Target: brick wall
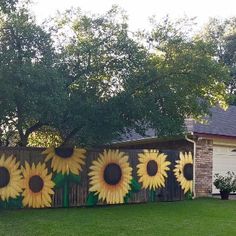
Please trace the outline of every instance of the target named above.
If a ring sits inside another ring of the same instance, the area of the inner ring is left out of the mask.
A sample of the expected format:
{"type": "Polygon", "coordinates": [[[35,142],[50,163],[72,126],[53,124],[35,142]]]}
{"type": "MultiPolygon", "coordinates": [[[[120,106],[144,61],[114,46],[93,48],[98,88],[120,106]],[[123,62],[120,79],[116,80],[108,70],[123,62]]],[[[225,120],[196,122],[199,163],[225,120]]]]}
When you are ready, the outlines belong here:
{"type": "Polygon", "coordinates": [[[213,144],[212,140],[203,139],[199,139],[201,140],[196,141],[196,147],[195,168],[195,191],[196,197],[202,197],[211,196],[212,190],[212,171],[213,163],[212,165],[213,157],[213,144]]]}

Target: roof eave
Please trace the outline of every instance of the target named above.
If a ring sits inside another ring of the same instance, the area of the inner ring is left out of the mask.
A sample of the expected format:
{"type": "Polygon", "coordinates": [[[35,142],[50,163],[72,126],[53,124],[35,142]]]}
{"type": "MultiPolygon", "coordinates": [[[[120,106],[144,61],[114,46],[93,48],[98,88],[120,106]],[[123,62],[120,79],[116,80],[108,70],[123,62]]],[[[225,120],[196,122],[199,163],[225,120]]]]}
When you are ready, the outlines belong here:
{"type": "Polygon", "coordinates": [[[199,136],[209,138],[217,138],[232,139],[236,139],[236,136],[225,135],[219,134],[214,134],[199,132],[196,132],[192,133],[196,136],[199,136]]]}
{"type": "Polygon", "coordinates": [[[184,139],[185,135],[177,135],[175,136],[170,136],[159,138],[157,136],[153,137],[149,137],[133,140],[120,141],[114,142],[109,145],[113,146],[125,146],[129,145],[142,144],[149,143],[153,141],[163,142],[168,141],[172,141],[184,139]]]}

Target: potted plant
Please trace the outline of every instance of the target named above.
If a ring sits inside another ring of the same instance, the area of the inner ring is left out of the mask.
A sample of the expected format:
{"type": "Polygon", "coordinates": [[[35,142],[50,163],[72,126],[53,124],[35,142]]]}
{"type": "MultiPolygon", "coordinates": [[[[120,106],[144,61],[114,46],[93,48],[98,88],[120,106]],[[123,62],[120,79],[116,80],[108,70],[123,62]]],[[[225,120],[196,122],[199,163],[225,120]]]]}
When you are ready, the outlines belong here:
{"type": "Polygon", "coordinates": [[[220,173],[215,174],[215,179],[213,183],[216,188],[220,190],[221,199],[224,200],[228,200],[230,192],[235,192],[236,190],[236,175],[232,172],[228,171],[225,176],[218,174],[220,173]]]}

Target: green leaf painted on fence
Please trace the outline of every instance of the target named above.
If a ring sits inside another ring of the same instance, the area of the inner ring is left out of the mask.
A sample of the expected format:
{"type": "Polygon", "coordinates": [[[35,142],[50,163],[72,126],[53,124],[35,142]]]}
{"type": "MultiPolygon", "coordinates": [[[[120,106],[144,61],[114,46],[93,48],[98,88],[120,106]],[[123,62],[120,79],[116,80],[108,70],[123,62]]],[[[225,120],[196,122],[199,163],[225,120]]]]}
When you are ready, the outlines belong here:
{"type": "Polygon", "coordinates": [[[132,191],[129,191],[124,198],[124,203],[128,203],[128,201],[132,196],[132,191]]]}
{"type": "Polygon", "coordinates": [[[58,188],[63,187],[64,183],[65,180],[66,182],[66,176],[61,174],[62,173],[60,173],[56,174],[57,175],[53,178],[54,184],[55,182],[55,187],[58,188]]]}
{"type": "Polygon", "coordinates": [[[133,193],[136,193],[141,190],[141,186],[137,181],[137,180],[133,178],[131,181],[130,185],[131,189],[126,195],[124,198],[124,202],[127,203],[128,203],[128,200],[132,197],[133,193]]]}
{"type": "Polygon", "coordinates": [[[8,201],[0,201],[0,209],[3,208],[10,208],[15,209],[22,208],[22,197],[20,196],[15,199],[10,198],[8,201]]]}
{"type": "Polygon", "coordinates": [[[137,180],[133,178],[131,181],[131,191],[133,192],[137,192],[141,190],[141,187],[140,182],[139,184],[137,180]]]}
{"type": "Polygon", "coordinates": [[[193,200],[193,193],[190,191],[188,191],[185,195],[185,199],[189,200],[193,200]]]}
{"type": "Polygon", "coordinates": [[[81,180],[81,177],[78,175],[77,175],[71,173],[68,177],[69,181],[75,183],[79,184],[81,180]]]}
{"type": "Polygon", "coordinates": [[[56,174],[53,180],[56,188],[63,188],[63,207],[69,207],[69,184],[70,182],[77,183],[77,185],[80,181],[80,176],[76,175],[75,175],[71,173],[68,175],[64,175],[60,173],[59,173],[57,174],[56,174]]]}
{"type": "Polygon", "coordinates": [[[86,201],[86,205],[89,206],[93,206],[97,204],[98,200],[98,194],[97,196],[94,192],[90,192],[92,193],[89,193],[86,201]]]}

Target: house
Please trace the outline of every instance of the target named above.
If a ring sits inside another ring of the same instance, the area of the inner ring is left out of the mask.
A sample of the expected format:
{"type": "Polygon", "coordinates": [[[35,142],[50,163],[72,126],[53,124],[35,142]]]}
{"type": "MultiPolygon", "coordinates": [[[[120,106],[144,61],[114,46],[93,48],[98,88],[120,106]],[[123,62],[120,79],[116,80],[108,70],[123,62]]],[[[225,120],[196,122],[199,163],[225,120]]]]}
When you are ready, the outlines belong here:
{"type": "Polygon", "coordinates": [[[195,197],[209,196],[220,192],[213,186],[214,176],[217,173],[224,174],[228,171],[232,171],[236,172],[236,106],[229,106],[229,108],[225,111],[219,108],[212,108],[211,113],[212,115],[206,118],[206,123],[201,124],[191,119],[186,119],[186,134],[181,136],[160,138],[156,137],[153,130],[147,130],[145,137],[133,132],[123,137],[122,141],[115,142],[112,146],[115,148],[131,149],[129,148],[142,148],[171,149],[187,152],[192,151],[194,159],[193,172],[193,177],[194,183],[193,190],[195,197]]]}

